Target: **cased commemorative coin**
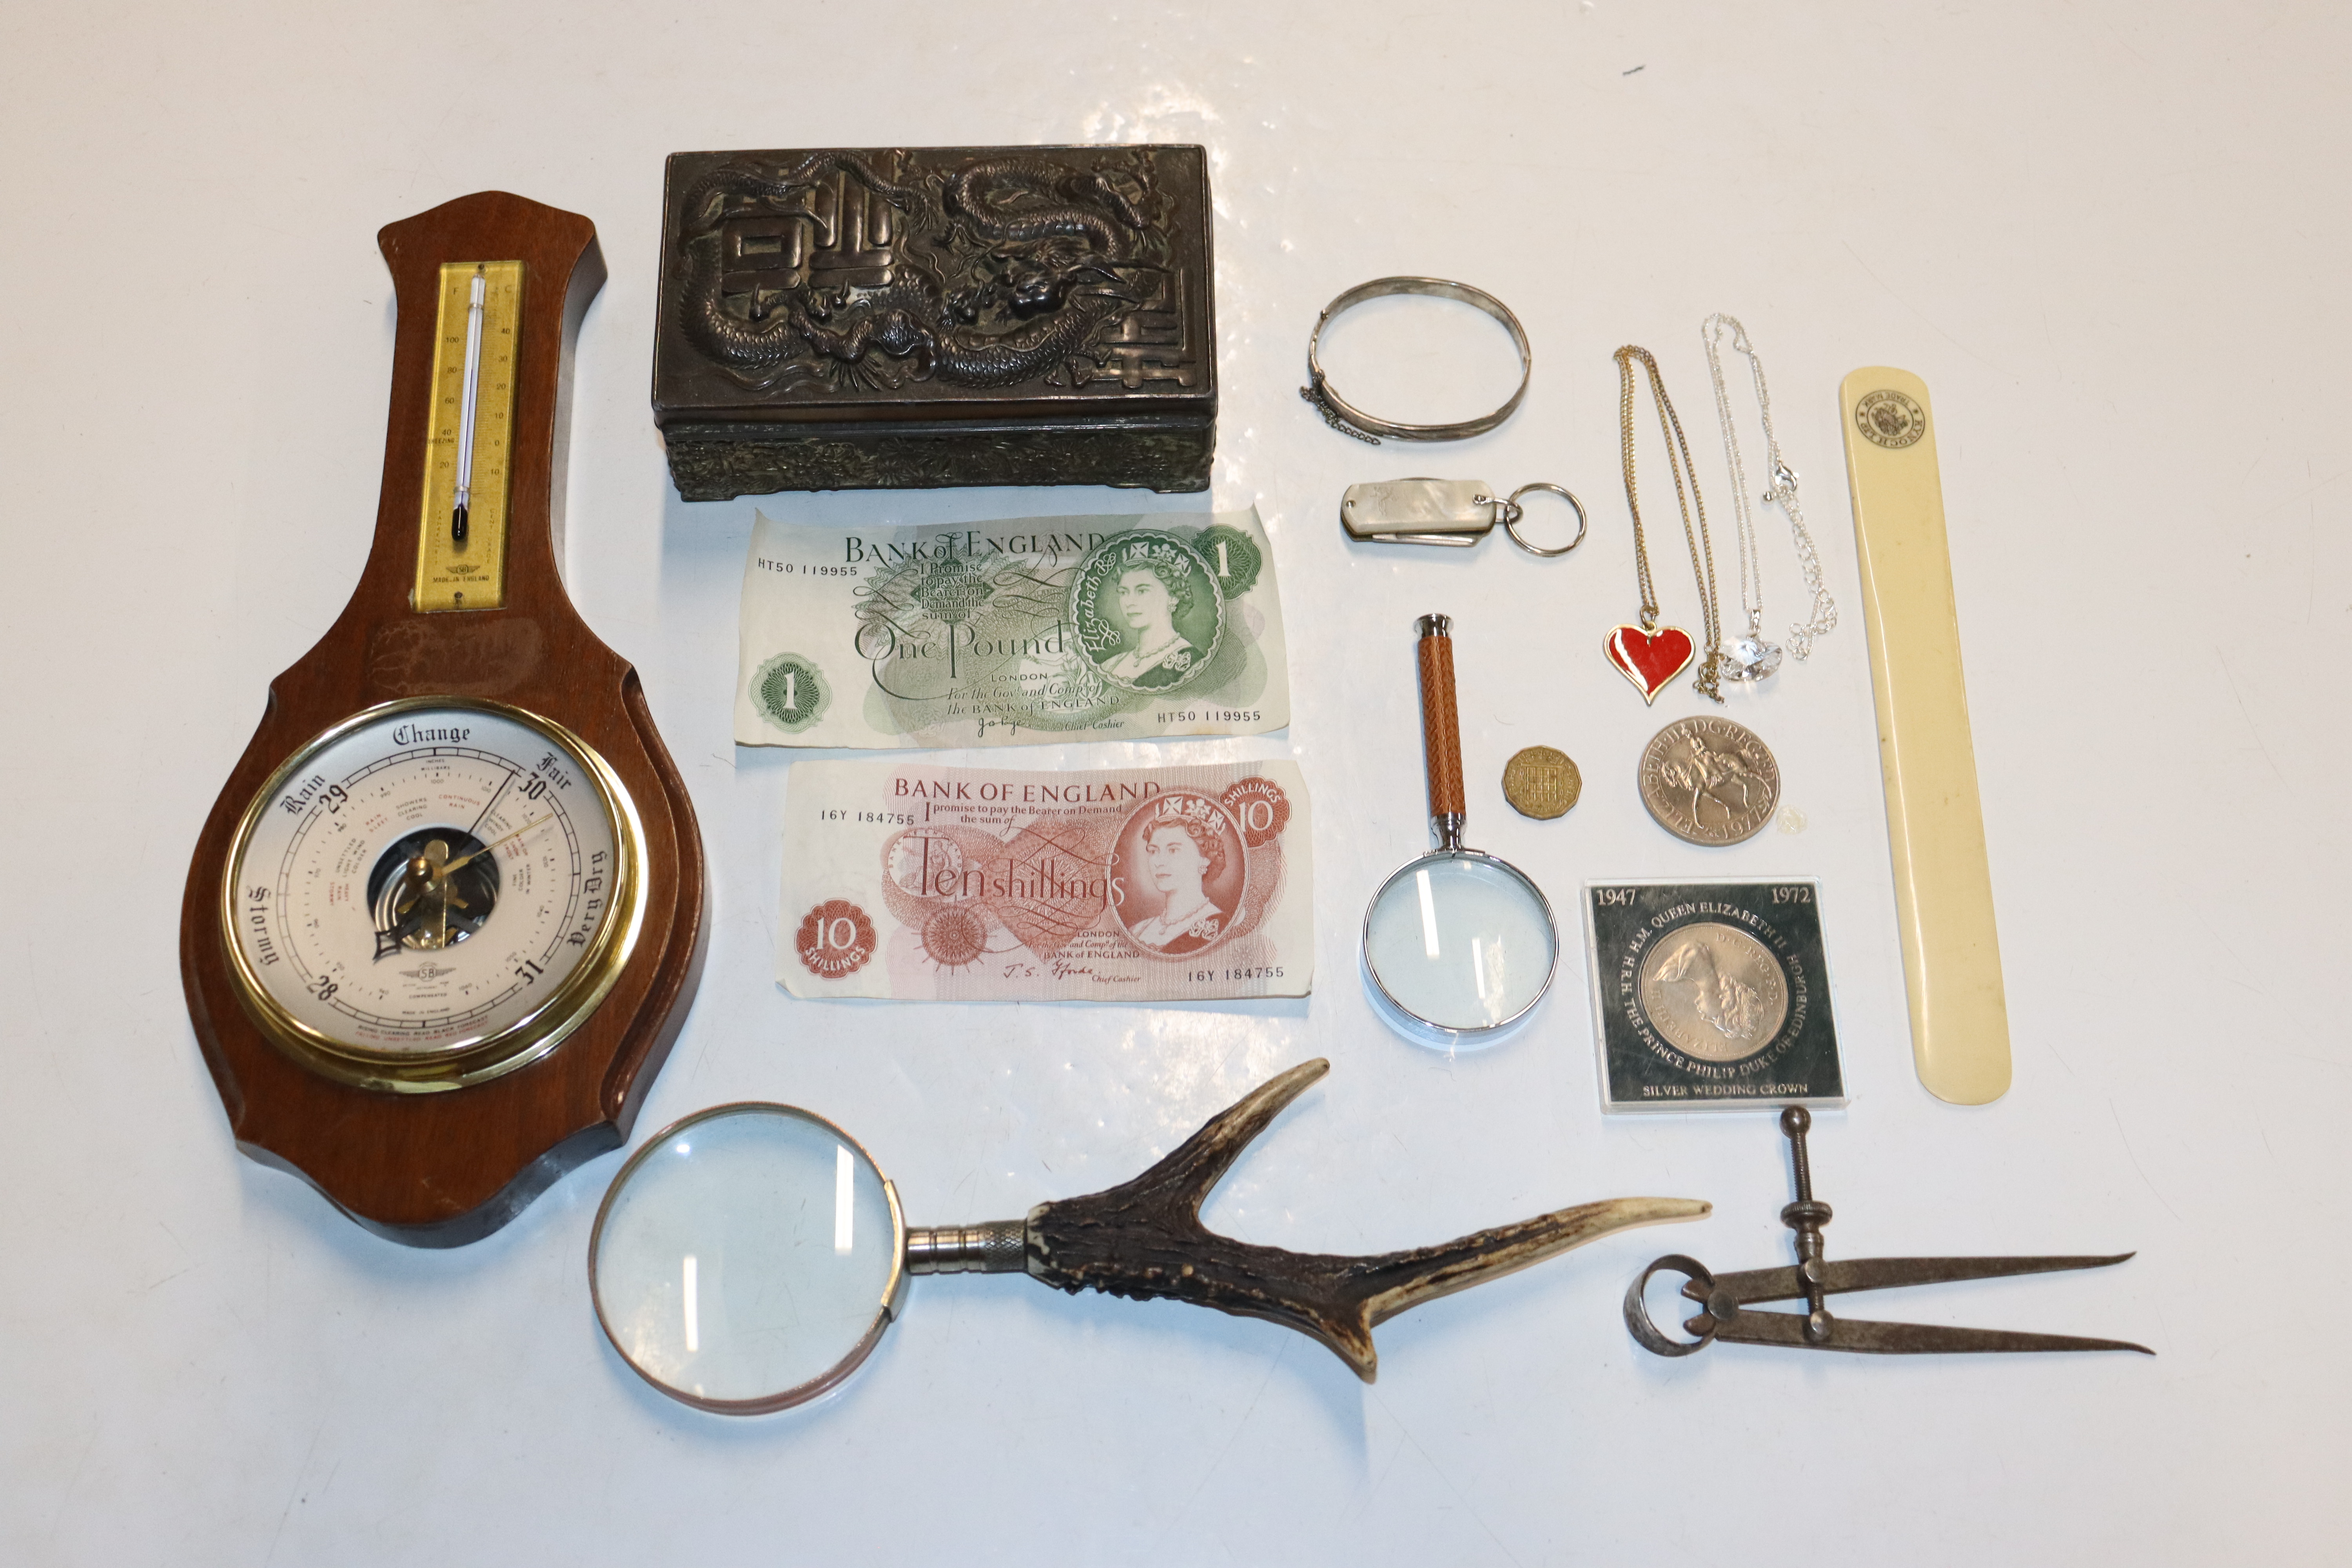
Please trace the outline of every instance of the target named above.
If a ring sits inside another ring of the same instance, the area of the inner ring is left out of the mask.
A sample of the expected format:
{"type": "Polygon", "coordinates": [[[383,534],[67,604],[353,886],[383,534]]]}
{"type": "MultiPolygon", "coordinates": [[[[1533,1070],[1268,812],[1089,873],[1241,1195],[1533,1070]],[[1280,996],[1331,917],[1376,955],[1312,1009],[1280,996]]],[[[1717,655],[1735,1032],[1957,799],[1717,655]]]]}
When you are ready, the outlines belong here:
{"type": "Polygon", "coordinates": [[[1585,890],[1603,1109],[1611,1112],[1755,1108],[1790,1104],[1838,1105],[1846,1100],[1825,966],[1817,883],[1788,880],[1726,883],[1593,882],[1585,890]]]}
{"type": "Polygon", "coordinates": [[[1502,789],[1507,802],[1523,816],[1538,819],[1555,819],[1575,806],[1581,794],[1580,773],[1574,762],[1561,752],[1548,746],[1531,746],[1516,752],[1507,763],[1502,778],[1502,789]]]}
{"type": "Polygon", "coordinates": [[[1638,784],[1643,803],[1655,820],[1670,833],[1693,844],[1714,847],[1739,843],[1758,834],[1772,818],[1780,798],[1780,778],[1776,758],[1759,737],[1741,724],[1718,717],[1701,715],[1676,721],[1660,731],[1646,746],[1639,763],[1638,784]]]}

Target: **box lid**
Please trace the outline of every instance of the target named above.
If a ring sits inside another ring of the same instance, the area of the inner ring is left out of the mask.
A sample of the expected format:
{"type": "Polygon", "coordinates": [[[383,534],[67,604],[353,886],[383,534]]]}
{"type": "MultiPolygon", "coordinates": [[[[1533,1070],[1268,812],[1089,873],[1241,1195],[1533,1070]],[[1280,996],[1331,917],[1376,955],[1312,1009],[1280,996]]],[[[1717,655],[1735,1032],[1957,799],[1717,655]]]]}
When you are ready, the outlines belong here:
{"type": "Polygon", "coordinates": [[[1213,417],[1216,401],[1210,217],[1204,149],[1188,144],[677,153],[668,159],[653,396],[656,425],[717,421],[762,424],[1162,417],[1192,423],[1213,417]]]}

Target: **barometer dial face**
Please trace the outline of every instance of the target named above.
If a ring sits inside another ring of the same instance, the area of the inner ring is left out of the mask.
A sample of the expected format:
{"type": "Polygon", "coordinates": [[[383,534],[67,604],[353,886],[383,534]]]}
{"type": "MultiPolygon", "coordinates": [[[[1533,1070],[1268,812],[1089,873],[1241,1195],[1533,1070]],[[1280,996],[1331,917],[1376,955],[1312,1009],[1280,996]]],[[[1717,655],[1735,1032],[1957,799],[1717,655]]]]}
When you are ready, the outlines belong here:
{"type": "Polygon", "coordinates": [[[499,703],[426,699],[390,703],[348,719],[295,752],[246,811],[228,861],[222,907],[243,1000],[273,1040],[318,1071],[373,1088],[416,1090],[452,1088],[515,1068],[551,1049],[606,994],[629,953],[644,909],[642,831],[624,787],[599,756],[559,724],[499,703]]]}

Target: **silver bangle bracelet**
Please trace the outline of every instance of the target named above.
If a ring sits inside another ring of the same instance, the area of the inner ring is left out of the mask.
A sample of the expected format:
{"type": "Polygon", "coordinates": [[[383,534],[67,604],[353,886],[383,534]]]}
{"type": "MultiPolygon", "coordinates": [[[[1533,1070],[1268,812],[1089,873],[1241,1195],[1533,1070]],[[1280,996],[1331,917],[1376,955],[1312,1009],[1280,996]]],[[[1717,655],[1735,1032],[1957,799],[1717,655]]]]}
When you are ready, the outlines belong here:
{"type": "Polygon", "coordinates": [[[1467,284],[1434,278],[1402,276],[1376,279],[1346,290],[1323,309],[1310,339],[1308,352],[1309,382],[1299,393],[1336,429],[1376,446],[1381,437],[1414,441],[1453,440],[1486,433],[1498,426],[1517,410],[1527,391],[1532,370],[1532,352],[1525,330],[1514,313],[1496,297],[1467,284]],[[1362,412],[1339,395],[1319,363],[1319,339],[1328,323],[1346,310],[1369,300],[1392,295],[1422,295],[1453,300],[1471,305],[1497,321],[1510,334],[1520,360],[1521,380],[1510,398],[1492,413],[1466,421],[1440,425],[1420,425],[1383,420],[1362,412]]]}

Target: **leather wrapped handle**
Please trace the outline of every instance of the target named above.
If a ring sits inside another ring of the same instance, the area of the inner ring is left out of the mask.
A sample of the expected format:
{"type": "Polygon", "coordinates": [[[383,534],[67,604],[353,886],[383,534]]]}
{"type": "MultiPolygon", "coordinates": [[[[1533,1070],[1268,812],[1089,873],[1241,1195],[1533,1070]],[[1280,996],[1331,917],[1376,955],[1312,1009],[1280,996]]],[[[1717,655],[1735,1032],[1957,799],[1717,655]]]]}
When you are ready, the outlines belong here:
{"type": "Polygon", "coordinates": [[[1420,641],[1417,647],[1429,807],[1432,817],[1462,817],[1466,812],[1450,629],[1450,616],[1433,614],[1419,618],[1420,641]]]}

